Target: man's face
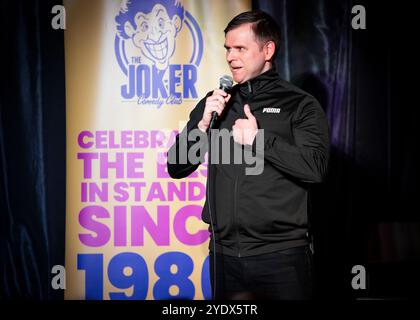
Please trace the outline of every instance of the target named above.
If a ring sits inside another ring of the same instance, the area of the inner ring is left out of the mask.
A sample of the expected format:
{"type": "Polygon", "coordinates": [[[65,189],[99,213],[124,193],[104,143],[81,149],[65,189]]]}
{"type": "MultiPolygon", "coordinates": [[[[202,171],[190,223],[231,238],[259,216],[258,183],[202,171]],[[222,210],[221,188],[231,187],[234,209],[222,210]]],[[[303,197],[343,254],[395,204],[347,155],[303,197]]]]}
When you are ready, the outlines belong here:
{"type": "MultiPolygon", "coordinates": [[[[140,12],[136,15],[135,21],[136,19],[137,30],[134,32],[133,37],[134,44],[141,49],[142,53],[149,59],[155,62],[157,68],[163,70],[167,68],[169,60],[173,53],[175,48],[175,37],[181,26],[181,21],[178,15],[174,15],[173,19],[170,19],[165,8],[161,4],[156,4],[153,8],[151,12],[147,14],[140,12]]],[[[130,27],[128,24],[126,27],[130,27]]]]}
{"type": "Polygon", "coordinates": [[[226,57],[228,63],[234,80],[238,83],[242,83],[257,76],[266,71],[271,67],[271,63],[267,59],[267,53],[264,49],[264,45],[257,40],[251,27],[251,23],[240,25],[240,26],[227,32],[225,39],[226,57]]]}

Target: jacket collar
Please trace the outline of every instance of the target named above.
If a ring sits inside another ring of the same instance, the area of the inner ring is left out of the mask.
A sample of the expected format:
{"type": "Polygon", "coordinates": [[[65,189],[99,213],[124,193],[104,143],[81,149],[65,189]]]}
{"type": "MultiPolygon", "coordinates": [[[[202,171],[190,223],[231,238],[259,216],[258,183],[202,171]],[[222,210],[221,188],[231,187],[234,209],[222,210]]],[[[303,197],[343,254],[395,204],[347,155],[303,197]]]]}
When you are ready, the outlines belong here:
{"type": "Polygon", "coordinates": [[[265,72],[251,79],[244,82],[245,83],[238,84],[239,92],[240,90],[241,95],[247,96],[257,94],[255,93],[260,93],[268,89],[269,85],[279,78],[279,76],[274,66],[272,68],[265,72]]]}

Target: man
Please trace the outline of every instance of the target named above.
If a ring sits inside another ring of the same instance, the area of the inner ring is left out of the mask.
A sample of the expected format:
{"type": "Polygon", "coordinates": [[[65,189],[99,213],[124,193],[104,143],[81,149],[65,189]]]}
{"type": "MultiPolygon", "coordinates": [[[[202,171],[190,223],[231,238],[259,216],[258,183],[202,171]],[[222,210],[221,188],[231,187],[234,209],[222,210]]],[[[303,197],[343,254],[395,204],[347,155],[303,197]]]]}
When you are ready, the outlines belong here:
{"type": "MultiPolygon", "coordinates": [[[[204,221],[209,224],[212,234],[210,246],[210,268],[214,299],[266,298],[271,299],[306,299],[311,297],[311,254],[309,247],[307,205],[309,184],[321,182],[326,172],[329,152],[328,126],[322,109],[314,97],[278,77],[273,62],[279,46],[279,32],[276,22],[267,14],[260,11],[250,11],[236,16],[225,29],[226,59],[236,84],[228,94],[219,88],[211,92],[192,110],[186,129],[188,133],[198,129],[201,133],[208,132],[212,114],[215,110],[219,117],[217,128],[221,130],[227,129],[232,132],[233,145],[242,147],[246,151],[263,158],[264,167],[262,173],[256,175],[246,174],[246,164],[234,162],[227,164],[218,162],[209,164],[207,197],[202,216],[204,221]]],[[[188,162],[183,164],[168,162],[168,173],[175,178],[186,177],[197,168],[199,163],[188,162]]],[[[168,159],[174,159],[182,144],[191,149],[195,141],[188,141],[180,135],[168,153],[168,159]]],[[[210,153],[221,150],[210,148],[210,153]]],[[[227,152],[233,153],[233,146],[227,152]]]]}

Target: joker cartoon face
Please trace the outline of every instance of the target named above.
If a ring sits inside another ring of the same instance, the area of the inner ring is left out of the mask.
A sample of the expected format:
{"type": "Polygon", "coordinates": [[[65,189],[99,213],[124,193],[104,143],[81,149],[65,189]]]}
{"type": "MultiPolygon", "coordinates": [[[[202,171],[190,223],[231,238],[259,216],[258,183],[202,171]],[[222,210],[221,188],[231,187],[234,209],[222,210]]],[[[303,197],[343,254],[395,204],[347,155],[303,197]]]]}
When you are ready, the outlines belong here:
{"type": "Polygon", "coordinates": [[[182,20],[177,14],[173,14],[172,18],[170,18],[166,9],[162,4],[156,4],[149,13],[139,12],[135,14],[134,21],[136,28],[128,21],[125,22],[124,27],[124,31],[127,36],[132,39],[135,46],[139,48],[144,56],[155,64],[158,69],[164,70],[168,67],[169,59],[173,54],[175,49],[175,39],[177,34],[180,30],[182,25],[182,20]]]}

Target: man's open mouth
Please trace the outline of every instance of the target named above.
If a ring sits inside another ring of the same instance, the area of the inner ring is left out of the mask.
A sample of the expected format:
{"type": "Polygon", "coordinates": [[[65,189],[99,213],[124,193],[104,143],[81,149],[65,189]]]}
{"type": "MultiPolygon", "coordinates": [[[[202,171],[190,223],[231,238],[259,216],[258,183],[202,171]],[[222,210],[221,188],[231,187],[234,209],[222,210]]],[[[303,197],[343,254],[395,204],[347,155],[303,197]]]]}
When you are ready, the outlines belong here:
{"type": "Polygon", "coordinates": [[[146,48],[149,52],[152,57],[158,60],[162,60],[163,59],[167,56],[168,50],[168,41],[166,37],[163,41],[157,43],[155,42],[146,42],[144,43],[146,48]]]}

